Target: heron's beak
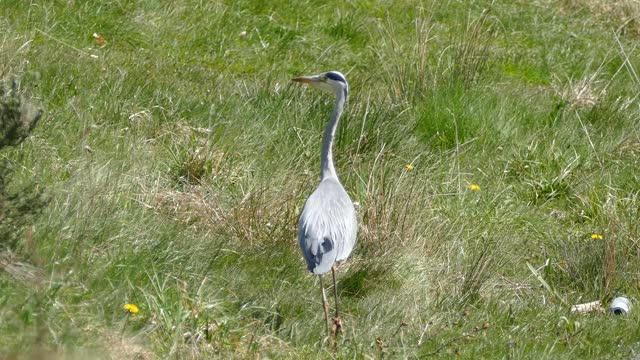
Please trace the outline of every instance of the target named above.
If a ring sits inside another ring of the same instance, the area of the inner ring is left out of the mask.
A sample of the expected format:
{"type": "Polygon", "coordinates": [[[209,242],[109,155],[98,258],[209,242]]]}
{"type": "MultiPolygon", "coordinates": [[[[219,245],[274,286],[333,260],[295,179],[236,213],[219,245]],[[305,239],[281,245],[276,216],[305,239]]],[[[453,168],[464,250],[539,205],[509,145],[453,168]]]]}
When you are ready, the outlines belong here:
{"type": "Polygon", "coordinates": [[[311,84],[309,83],[315,83],[319,81],[318,77],[316,76],[303,76],[301,77],[297,77],[290,80],[296,82],[311,84]]]}

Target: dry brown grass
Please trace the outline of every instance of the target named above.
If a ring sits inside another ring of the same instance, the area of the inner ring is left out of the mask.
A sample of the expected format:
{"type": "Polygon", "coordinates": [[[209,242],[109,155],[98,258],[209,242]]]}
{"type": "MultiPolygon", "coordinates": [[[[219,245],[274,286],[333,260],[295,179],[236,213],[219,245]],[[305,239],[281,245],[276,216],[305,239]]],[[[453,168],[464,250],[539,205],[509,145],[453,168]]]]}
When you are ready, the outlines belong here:
{"type": "Polygon", "coordinates": [[[636,37],[640,36],[640,1],[636,0],[620,0],[616,1],[600,0],[561,0],[561,2],[569,11],[584,8],[588,9],[593,15],[611,21],[615,28],[615,30],[621,34],[630,34],[636,37]]]}
{"type": "Polygon", "coordinates": [[[8,274],[13,278],[28,287],[35,287],[37,288],[43,285],[45,281],[45,277],[42,270],[26,262],[20,260],[15,254],[10,251],[5,251],[0,254],[0,269],[8,274]]]}
{"type": "Polygon", "coordinates": [[[606,91],[604,82],[598,80],[598,72],[596,72],[591,75],[578,80],[569,79],[565,81],[563,81],[555,77],[551,85],[551,87],[556,95],[569,105],[572,110],[574,109],[591,108],[595,106],[602,97],[606,96],[606,91]]]}

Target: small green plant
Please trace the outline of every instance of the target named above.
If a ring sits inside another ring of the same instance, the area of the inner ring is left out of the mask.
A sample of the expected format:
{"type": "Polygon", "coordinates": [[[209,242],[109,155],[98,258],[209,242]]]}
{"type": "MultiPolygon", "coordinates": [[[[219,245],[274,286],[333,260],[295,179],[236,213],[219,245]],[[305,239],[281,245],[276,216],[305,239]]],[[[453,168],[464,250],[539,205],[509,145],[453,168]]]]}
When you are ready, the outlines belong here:
{"type": "MultiPolygon", "coordinates": [[[[41,209],[44,204],[40,193],[35,186],[24,186],[16,190],[11,188],[11,180],[12,168],[8,160],[0,160],[0,249],[14,249],[18,241],[22,230],[41,209]]],[[[8,90],[4,84],[0,84],[0,150],[19,145],[29,134],[36,125],[42,116],[42,111],[34,109],[31,104],[17,93],[17,85],[15,80],[8,90]]]]}
{"type": "Polygon", "coordinates": [[[8,89],[5,83],[0,82],[0,149],[9,146],[15,146],[21,143],[31,132],[41,118],[43,113],[42,110],[36,109],[24,98],[19,95],[17,91],[17,81],[13,81],[8,89]]]}

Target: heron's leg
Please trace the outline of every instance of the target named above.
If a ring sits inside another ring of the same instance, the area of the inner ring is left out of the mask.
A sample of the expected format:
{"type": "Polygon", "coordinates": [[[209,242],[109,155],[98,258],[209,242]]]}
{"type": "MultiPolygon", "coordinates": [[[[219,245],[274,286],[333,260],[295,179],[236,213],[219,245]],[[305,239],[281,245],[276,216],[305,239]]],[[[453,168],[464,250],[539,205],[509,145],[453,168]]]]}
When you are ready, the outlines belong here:
{"type": "Polygon", "coordinates": [[[326,298],[324,286],[323,287],[322,275],[319,275],[320,284],[322,297],[322,302],[324,313],[325,321],[325,325],[327,333],[327,336],[330,336],[329,324],[329,320],[328,316],[329,306],[328,302],[326,298]]]}
{"type": "Polygon", "coordinates": [[[334,264],[331,269],[332,270],[333,288],[334,295],[335,301],[335,316],[333,320],[333,327],[332,329],[334,334],[342,333],[342,324],[339,316],[338,297],[337,291],[336,272],[336,265],[334,264]]]}

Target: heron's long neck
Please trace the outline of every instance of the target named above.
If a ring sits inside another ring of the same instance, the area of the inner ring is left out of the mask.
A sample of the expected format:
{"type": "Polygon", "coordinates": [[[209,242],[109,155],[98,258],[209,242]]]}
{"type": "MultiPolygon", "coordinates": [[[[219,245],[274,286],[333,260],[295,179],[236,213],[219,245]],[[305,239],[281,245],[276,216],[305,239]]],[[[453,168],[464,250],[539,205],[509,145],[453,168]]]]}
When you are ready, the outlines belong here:
{"type": "Polygon", "coordinates": [[[321,159],[321,179],[324,179],[328,177],[337,177],[333,161],[333,153],[332,149],[336,131],[340,118],[342,114],[347,94],[346,88],[344,89],[338,89],[337,94],[336,102],[331,119],[325,130],[322,148],[321,159]]]}

